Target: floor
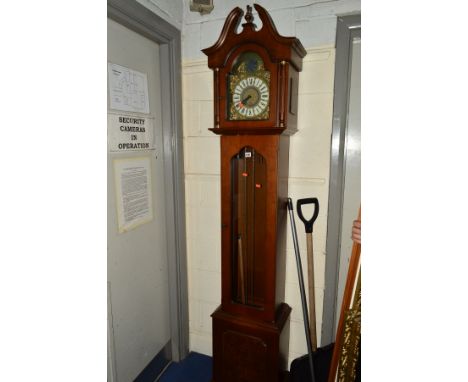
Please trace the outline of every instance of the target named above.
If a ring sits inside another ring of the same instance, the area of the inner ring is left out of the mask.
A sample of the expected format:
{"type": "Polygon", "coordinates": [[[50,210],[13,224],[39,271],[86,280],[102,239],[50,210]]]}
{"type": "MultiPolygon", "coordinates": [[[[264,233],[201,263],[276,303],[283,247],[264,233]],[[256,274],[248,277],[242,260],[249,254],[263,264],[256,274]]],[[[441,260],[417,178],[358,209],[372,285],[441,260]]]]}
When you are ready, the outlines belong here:
{"type": "Polygon", "coordinates": [[[166,370],[157,382],[211,382],[212,372],[212,358],[208,356],[194,352],[191,352],[184,360],[178,363],[172,363],[166,370]]]}

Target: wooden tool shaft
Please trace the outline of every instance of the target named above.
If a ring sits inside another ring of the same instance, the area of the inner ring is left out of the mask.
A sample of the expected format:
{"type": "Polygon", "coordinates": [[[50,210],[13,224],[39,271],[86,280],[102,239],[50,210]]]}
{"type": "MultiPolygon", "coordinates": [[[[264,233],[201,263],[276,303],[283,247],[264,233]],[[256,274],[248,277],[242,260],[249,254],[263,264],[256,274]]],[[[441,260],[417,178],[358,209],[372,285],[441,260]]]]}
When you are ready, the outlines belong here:
{"type": "Polygon", "coordinates": [[[308,277],[309,301],[309,317],[310,327],[312,346],[312,351],[316,352],[317,348],[317,339],[316,322],[315,299],[315,282],[314,271],[313,248],[313,244],[312,233],[306,233],[307,243],[307,249],[308,277]]]}

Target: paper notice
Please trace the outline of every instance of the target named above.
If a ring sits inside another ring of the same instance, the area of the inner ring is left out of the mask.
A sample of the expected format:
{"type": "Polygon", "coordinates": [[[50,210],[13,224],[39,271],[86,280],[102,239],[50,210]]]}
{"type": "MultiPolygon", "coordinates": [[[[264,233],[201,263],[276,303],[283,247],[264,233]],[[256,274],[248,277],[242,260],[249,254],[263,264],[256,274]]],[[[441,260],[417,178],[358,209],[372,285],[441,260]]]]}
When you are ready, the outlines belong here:
{"type": "Polygon", "coordinates": [[[108,113],[108,150],[112,152],[133,151],[137,151],[150,150],[154,149],[153,133],[154,129],[154,117],[133,116],[132,115],[108,113]]]}
{"type": "Polygon", "coordinates": [[[151,182],[151,166],[150,157],[139,157],[137,158],[114,159],[114,169],[116,189],[117,207],[119,230],[120,234],[153,220],[151,182]]]}
{"type": "Polygon", "coordinates": [[[108,63],[109,86],[110,108],[115,110],[119,110],[144,113],[149,114],[149,106],[148,85],[147,74],[143,73],[116,64],[108,63]]]}

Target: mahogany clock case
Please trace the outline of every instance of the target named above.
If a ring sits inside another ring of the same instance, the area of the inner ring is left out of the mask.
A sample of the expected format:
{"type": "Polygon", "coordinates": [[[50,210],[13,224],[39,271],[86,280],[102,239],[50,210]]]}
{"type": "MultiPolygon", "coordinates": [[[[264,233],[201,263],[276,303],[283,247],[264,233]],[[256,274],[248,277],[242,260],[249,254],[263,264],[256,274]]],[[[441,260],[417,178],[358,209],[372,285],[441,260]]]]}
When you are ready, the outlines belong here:
{"type": "Polygon", "coordinates": [[[259,31],[253,22],[252,9],[248,5],[242,32],[236,32],[244,12],[239,8],[233,9],[227,18],[218,41],[212,46],[203,50],[208,57],[208,66],[213,69],[214,81],[214,128],[209,128],[212,132],[221,136],[221,268],[222,298],[221,305],[213,314],[213,382],[279,382],[284,380],[288,354],[290,307],[284,303],[285,292],[286,239],[289,155],[289,136],[297,131],[298,72],[302,70],[302,58],[307,54],[297,38],[280,36],[266,10],[255,3],[255,7],[263,25],[259,31]],[[235,120],[229,110],[233,97],[230,81],[236,70],[239,60],[246,55],[259,58],[260,69],[270,72],[257,75],[268,80],[264,83],[269,85],[269,104],[264,113],[255,115],[244,113],[235,120]]]}

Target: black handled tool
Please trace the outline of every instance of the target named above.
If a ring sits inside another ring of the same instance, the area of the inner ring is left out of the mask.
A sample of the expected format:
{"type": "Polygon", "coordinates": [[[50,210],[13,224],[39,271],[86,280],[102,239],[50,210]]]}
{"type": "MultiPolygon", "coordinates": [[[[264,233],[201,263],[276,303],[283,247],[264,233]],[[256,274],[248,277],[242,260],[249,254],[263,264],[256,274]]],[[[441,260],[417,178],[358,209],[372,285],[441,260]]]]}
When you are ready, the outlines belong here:
{"type": "Polygon", "coordinates": [[[313,225],[318,216],[319,210],[319,203],[317,198],[305,198],[297,200],[297,212],[299,217],[303,222],[305,226],[306,232],[307,233],[312,233],[313,231],[313,225]],[[310,220],[306,220],[302,212],[302,206],[307,204],[314,204],[314,211],[313,215],[310,220]]]}
{"type": "Polygon", "coordinates": [[[314,267],[313,244],[312,234],[313,230],[313,225],[318,216],[319,210],[319,203],[317,198],[306,198],[297,200],[297,214],[304,224],[305,228],[307,243],[308,280],[309,302],[310,311],[309,309],[309,315],[310,329],[312,341],[312,350],[314,353],[317,349],[316,311],[315,306],[315,278],[314,267]],[[305,219],[302,211],[302,207],[308,204],[314,204],[314,211],[310,220],[305,219]]]}
{"type": "Polygon", "coordinates": [[[307,314],[307,304],[305,292],[303,276],[302,267],[299,248],[295,223],[293,211],[293,206],[291,198],[288,198],[288,209],[289,213],[292,232],[293,236],[293,240],[296,258],[298,276],[299,280],[300,291],[303,311],[303,315],[305,330],[306,340],[308,351],[309,366],[310,368],[311,382],[316,382],[315,376],[313,359],[312,354],[312,347],[310,335],[308,315],[307,314]]]}

